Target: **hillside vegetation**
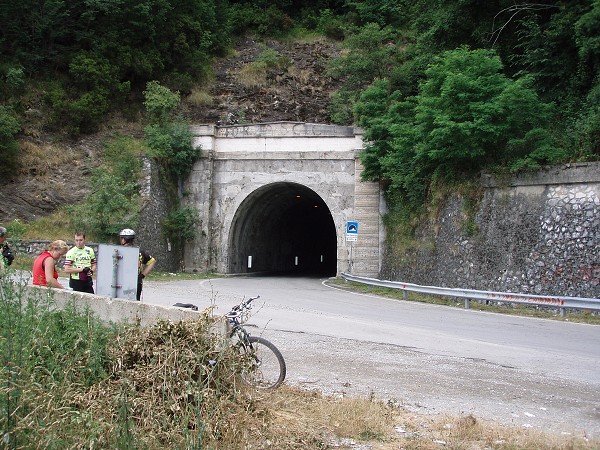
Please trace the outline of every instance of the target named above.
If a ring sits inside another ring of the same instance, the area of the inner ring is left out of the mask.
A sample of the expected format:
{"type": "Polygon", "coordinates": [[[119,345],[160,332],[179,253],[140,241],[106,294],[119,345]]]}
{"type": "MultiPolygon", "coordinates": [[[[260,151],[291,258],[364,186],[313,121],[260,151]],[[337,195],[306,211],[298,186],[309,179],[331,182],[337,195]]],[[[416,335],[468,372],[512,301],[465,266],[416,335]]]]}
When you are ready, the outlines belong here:
{"type": "MultiPolygon", "coordinates": [[[[172,187],[174,217],[190,217],[182,228],[166,230],[175,239],[184,240],[195,212],[180,210],[177,200],[180,183],[198,154],[190,148],[189,136],[183,130],[190,121],[226,124],[278,120],[356,124],[364,128],[369,146],[362,154],[365,179],[383,181],[391,210],[419,210],[438,185],[477,177],[481,170],[517,172],[536,168],[543,164],[597,159],[600,155],[600,44],[600,4],[597,0],[545,1],[533,4],[509,1],[351,0],[257,0],[133,1],[47,2],[40,5],[27,0],[0,5],[0,95],[0,151],[2,176],[0,221],[19,218],[30,222],[66,204],[83,202],[86,213],[95,217],[83,226],[102,237],[122,225],[136,227],[137,211],[121,211],[114,202],[89,201],[90,185],[86,177],[100,169],[111,174],[112,197],[131,197],[137,187],[118,170],[119,163],[103,160],[106,146],[129,148],[133,155],[147,155],[159,161],[172,187]],[[39,195],[40,185],[23,182],[41,177],[55,187],[39,195]],[[109,215],[115,222],[103,230],[96,227],[109,215]],[[22,207],[5,206],[15,196],[22,207]],[[68,176],[74,168],[81,176],[68,176]]],[[[108,185],[97,175],[96,186],[108,185]]]]}

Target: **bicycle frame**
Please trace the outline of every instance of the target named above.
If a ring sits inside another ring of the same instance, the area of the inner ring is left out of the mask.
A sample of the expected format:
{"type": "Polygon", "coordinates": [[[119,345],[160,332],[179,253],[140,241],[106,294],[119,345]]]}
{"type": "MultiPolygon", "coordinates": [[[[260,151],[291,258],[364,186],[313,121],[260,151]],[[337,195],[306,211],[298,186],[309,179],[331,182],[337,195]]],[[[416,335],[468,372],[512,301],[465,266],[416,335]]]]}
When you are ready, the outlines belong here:
{"type": "Polygon", "coordinates": [[[259,336],[251,336],[243,326],[247,320],[252,301],[260,297],[252,297],[233,307],[231,311],[224,316],[228,319],[229,330],[228,335],[239,352],[249,358],[251,362],[248,367],[242,368],[241,377],[246,384],[258,389],[273,389],[277,387],[284,381],[286,373],[286,364],[280,351],[269,341],[259,336]]]}

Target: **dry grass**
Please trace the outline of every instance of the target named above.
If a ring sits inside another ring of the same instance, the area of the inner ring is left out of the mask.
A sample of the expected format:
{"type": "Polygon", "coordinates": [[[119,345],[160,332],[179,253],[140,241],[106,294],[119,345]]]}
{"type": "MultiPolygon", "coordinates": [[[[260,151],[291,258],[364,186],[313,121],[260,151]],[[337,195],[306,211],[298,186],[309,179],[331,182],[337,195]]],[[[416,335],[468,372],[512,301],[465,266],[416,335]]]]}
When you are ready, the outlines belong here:
{"type": "Polygon", "coordinates": [[[33,176],[37,178],[43,178],[59,169],[69,169],[75,155],[71,149],[50,144],[39,144],[24,139],[20,144],[21,150],[19,159],[20,174],[33,176]]]}
{"type": "Polygon", "coordinates": [[[289,66],[288,73],[290,77],[297,79],[300,84],[305,85],[310,85],[311,80],[313,76],[312,71],[307,69],[299,69],[295,66],[289,66]]]}
{"type": "Polygon", "coordinates": [[[208,89],[204,88],[200,88],[196,87],[198,88],[193,88],[190,94],[187,98],[187,101],[191,104],[195,106],[208,106],[212,104],[214,100],[213,96],[210,93],[208,89]]]}
{"type": "Polygon", "coordinates": [[[292,65],[292,61],[286,57],[279,56],[275,50],[265,47],[256,60],[243,66],[235,75],[237,82],[245,87],[252,88],[262,87],[269,84],[268,76],[270,72],[288,71],[292,65]]]}
{"type": "Polygon", "coordinates": [[[264,65],[253,63],[243,66],[235,75],[237,83],[238,83],[247,88],[254,88],[263,87],[268,85],[267,74],[267,67],[264,65]]]}
{"type": "Polygon", "coordinates": [[[67,241],[72,241],[73,237],[73,229],[70,225],[71,221],[71,214],[67,212],[64,208],[60,208],[53,213],[47,216],[41,218],[28,224],[22,239],[51,240],[61,239],[67,241]]]}
{"type": "Polygon", "coordinates": [[[395,406],[370,399],[331,397],[315,392],[285,386],[275,391],[255,395],[258,404],[266,410],[270,419],[270,448],[285,449],[322,449],[326,448],[376,450],[423,449],[493,449],[497,450],[528,449],[588,449],[599,448],[600,441],[587,439],[583,436],[567,436],[544,433],[530,429],[503,427],[480,421],[472,416],[458,417],[417,415],[395,406]]]}

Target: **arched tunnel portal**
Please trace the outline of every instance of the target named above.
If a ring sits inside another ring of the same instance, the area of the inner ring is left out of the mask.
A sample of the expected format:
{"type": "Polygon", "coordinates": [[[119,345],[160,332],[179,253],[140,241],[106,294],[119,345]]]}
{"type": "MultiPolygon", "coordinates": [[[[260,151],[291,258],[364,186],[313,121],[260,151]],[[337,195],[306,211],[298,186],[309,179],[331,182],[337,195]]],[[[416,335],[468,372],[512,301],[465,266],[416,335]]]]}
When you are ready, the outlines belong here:
{"type": "Polygon", "coordinates": [[[270,273],[297,273],[324,276],[335,276],[337,267],[337,241],[335,224],[329,209],[321,197],[311,189],[300,184],[287,182],[276,182],[257,189],[246,198],[237,209],[232,222],[229,244],[229,273],[265,272],[270,273]]]}

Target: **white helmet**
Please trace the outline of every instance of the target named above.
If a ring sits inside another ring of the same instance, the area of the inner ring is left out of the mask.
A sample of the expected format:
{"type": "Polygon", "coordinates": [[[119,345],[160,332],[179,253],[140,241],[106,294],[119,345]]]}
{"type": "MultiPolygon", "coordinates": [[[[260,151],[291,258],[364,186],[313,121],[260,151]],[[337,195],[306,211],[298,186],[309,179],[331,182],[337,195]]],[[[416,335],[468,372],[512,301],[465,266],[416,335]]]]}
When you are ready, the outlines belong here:
{"type": "Polygon", "coordinates": [[[124,238],[127,240],[129,240],[135,238],[135,234],[134,230],[126,228],[126,229],[121,230],[119,233],[119,237],[124,238]]]}

